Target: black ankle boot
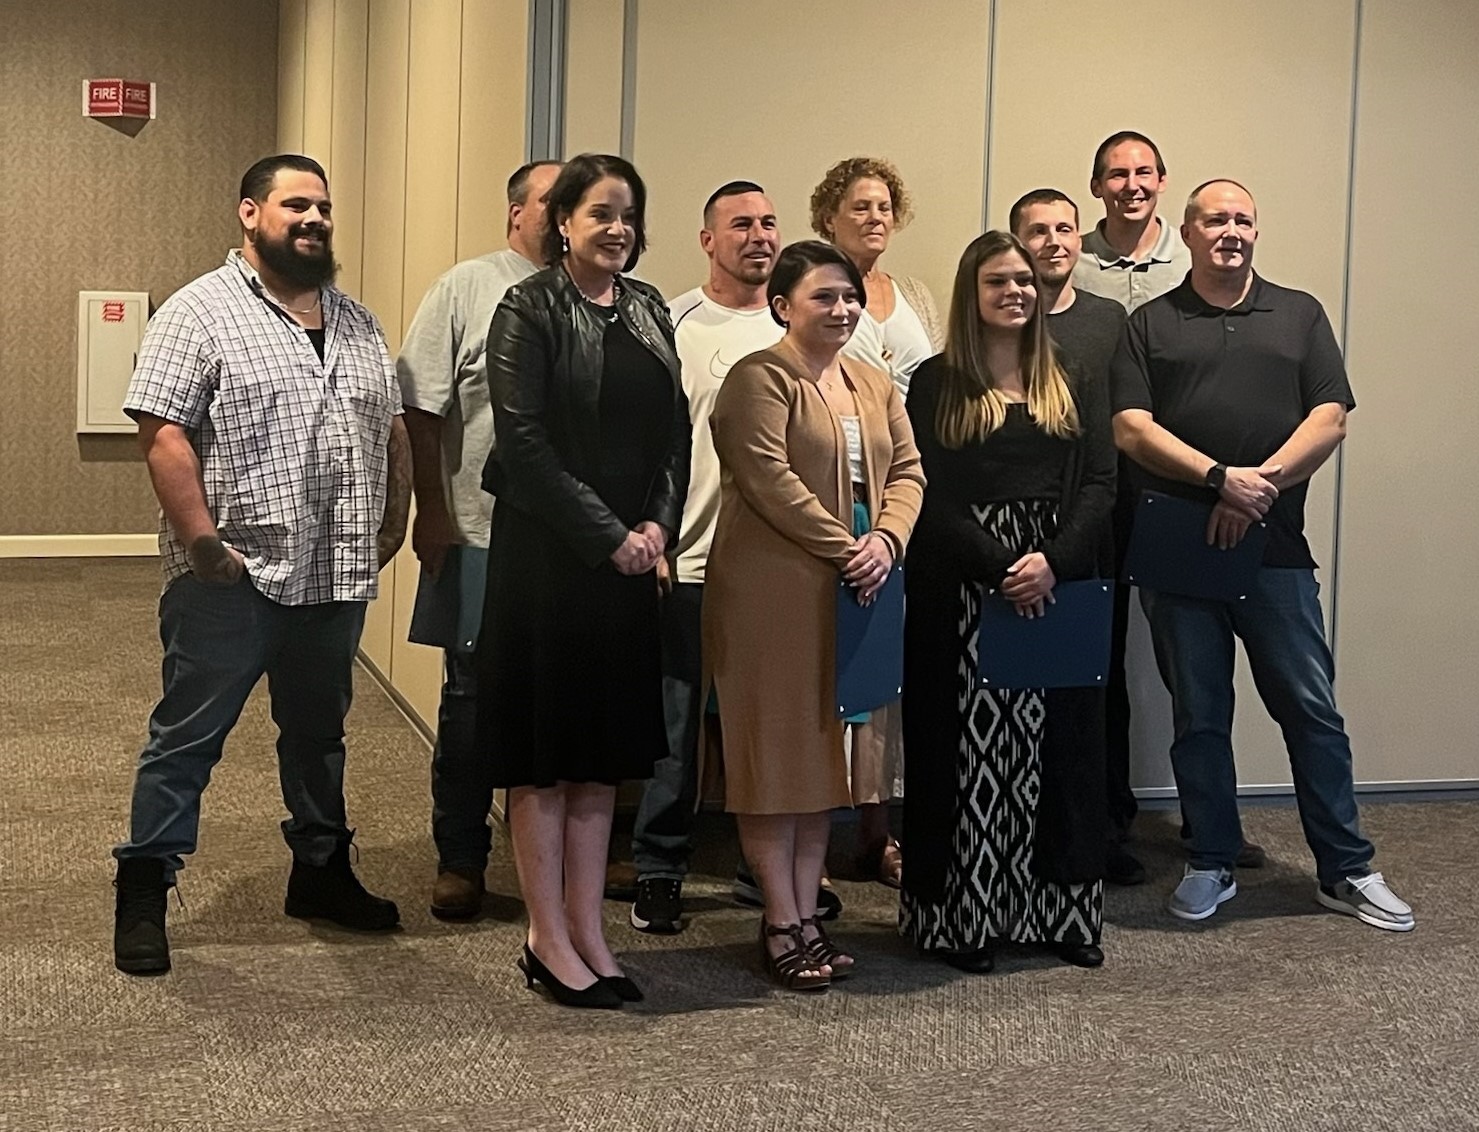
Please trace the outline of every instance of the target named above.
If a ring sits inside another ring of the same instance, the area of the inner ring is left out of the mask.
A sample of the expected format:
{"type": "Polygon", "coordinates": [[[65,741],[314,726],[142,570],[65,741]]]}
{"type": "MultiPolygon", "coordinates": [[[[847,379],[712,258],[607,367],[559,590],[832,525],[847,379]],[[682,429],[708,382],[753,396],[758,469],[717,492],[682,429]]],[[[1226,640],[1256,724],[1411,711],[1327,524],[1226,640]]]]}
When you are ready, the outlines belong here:
{"type": "Polygon", "coordinates": [[[168,884],[165,877],[165,861],[159,858],[126,858],[119,861],[115,883],[116,891],[114,945],[115,966],[121,971],[132,974],[150,974],[167,972],[170,968],[170,957],[165,925],[168,884]]]}
{"type": "Polygon", "coordinates": [[[284,908],[286,915],[306,919],[324,919],[344,928],[367,931],[389,930],[399,923],[398,908],[394,902],[374,896],[364,888],[351,869],[349,857],[350,836],[340,842],[325,865],[315,866],[295,858],[289,879],[284,908]]]}

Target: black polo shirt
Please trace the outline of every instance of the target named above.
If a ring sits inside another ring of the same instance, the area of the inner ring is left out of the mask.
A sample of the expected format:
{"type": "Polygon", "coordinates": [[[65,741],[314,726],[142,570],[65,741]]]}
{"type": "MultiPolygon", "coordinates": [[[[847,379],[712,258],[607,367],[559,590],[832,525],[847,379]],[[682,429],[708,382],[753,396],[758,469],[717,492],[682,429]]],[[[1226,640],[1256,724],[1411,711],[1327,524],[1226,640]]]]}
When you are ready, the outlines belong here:
{"type": "MultiPolygon", "coordinates": [[[[1147,410],[1168,431],[1214,460],[1232,466],[1259,466],[1278,450],[1317,406],[1336,402],[1351,410],[1355,404],[1332,327],[1317,299],[1307,293],[1274,285],[1256,275],[1248,294],[1238,306],[1226,310],[1207,303],[1194,291],[1190,280],[1133,312],[1111,368],[1112,411],[1147,410]]],[[[1267,515],[1269,538],[1264,558],[1266,566],[1315,568],[1303,529],[1307,481],[1283,491],[1267,515]]],[[[1210,502],[1217,496],[1208,488],[1163,479],[1132,463],[1137,486],[1210,502]]]]}

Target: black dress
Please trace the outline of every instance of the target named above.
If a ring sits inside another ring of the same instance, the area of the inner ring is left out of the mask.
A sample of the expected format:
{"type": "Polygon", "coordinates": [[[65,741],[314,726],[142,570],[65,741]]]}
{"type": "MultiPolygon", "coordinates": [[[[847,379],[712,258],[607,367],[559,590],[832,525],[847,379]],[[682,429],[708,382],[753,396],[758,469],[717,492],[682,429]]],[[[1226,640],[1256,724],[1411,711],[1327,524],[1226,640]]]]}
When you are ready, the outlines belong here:
{"type": "Polygon", "coordinates": [[[911,388],[910,410],[929,482],[910,549],[903,713],[911,773],[905,797],[906,866],[900,912],[900,931],[925,950],[974,951],[996,942],[1097,943],[1102,919],[1103,692],[1096,689],[981,689],[976,686],[978,620],[984,593],[1020,555],[1043,550],[1061,581],[1098,571],[1098,546],[1113,493],[1113,453],[1101,399],[1078,403],[1086,437],[1059,440],[1039,430],[1023,405],[1010,405],[1004,424],[983,441],[953,450],[942,447],[933,433],[938,371],[925,367],[911,388]],[[1088,448],[1094,448],[1091,473],[1082,466],[1088,448]]]}
{"type": "MultiPolygon", "coordinates": [[[[611,784],[650,777],[654,762],[666,749],[661,693],[658,593],[654,573],[624,576],[607,560],[592,569],[547,523],[509,503],[498,503],[493,513],[484,617],[479,643],[478,728],[480,748],[489,753],[496,787],[550,786],[563,782],[611,784]]],[[[666,366],[617,318],[605,328],[600,392],[598,469],[586,482],[629,528],[641,521],[655,475],[669,450],[673,417],[674,382],[666,366]]]]}

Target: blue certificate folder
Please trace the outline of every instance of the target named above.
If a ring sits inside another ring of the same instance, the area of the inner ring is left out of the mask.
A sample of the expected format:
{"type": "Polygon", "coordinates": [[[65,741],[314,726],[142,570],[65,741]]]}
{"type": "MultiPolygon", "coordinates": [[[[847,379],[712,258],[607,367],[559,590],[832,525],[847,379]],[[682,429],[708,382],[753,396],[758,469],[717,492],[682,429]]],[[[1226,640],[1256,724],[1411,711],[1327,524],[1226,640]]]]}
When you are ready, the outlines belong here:
{"type": "Polygon", "coordinates": [[[1019,615],[1014,605],[995,591],[983,596],[977,645],[979,686],[992,689],[1106,687],[1108,682],[1113,613],[1114,582],[1104,579],[1059,583],[1052,592],[1056,602],[1046,604],[1044,616],[1031,618],[1019,615]]]}
{"type": "Polygon", "coordinates": [[[857,590],[840,579],[836,599],[836,715],[845,717],[871,711],[899,698],[902,691],[903,668],[904,578],[903,567],[897,564],[869,607],[857,602],[857,590]]]}
{"type": "Polygon", "coordinates": [[[456,651],[473,651],[480,629],[487,573],[488,552],[486,548],[459,545],[449,548],[442,569],[434,579],[423,566],[420,574],[408,637],[411,642],[456,651]]]}
{"type": "Polygon", "coordinates": [[[1138,503],[1124,567],[1125,581],[1145,589],[1216,601],[1234,601],[1244,598],[1255,584],[1268,538],[1267,527],[1262,523],[1254,524],[1237,546],[1227,551],[1207,543],[1206,532],[1211,513],[1211,505],[1147,490],[1138,503]]]}

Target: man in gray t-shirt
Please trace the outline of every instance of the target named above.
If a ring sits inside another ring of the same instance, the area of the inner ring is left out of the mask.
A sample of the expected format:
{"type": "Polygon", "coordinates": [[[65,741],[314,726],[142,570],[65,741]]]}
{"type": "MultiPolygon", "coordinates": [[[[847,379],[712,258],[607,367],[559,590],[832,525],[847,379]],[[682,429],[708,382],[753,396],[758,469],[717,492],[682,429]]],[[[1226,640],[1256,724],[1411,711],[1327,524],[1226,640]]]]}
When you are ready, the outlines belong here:
{"type": "Polygon", "coordinates": [[[546,222],[544,198],[561,167],[554,161],[523,165],[508,181],[508,249],[458,263],[431,285],[407,333],[397,364],[413,459],[417,508],[411,543],[422,568],[409,639],[445,649],[445,674],[433,760],[433,834],[440,860],[430,910],[441,919],[468,918],[480,911],[491,835],[487,822],[493,791],[488,760],[475,749],[476,681],[473,654],[482,609],[492,500],[481,488],[482,471],[493,443],[493,418],[486,372],[486,339],[494,311],[510,287],[537,271],[546,222]]]}

